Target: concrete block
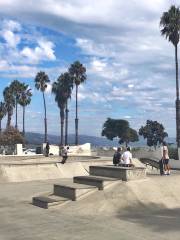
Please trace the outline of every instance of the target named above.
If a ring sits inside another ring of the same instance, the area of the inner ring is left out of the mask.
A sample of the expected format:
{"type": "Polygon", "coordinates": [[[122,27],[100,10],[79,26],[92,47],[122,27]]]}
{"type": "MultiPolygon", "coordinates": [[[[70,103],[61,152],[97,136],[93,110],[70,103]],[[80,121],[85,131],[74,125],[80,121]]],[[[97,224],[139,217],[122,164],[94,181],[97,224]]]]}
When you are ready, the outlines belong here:
{"type": "Polygon", "coordinates": [[[100,176],[93,176],[89,175],[91,176],[77,176],[73,178],[73,179],[75,183],[91,185],[92,186],[96,186],[99,190],[103,190],[106,186],[111,184],[117,181],[117,179],[113,178],[104,177],[100,176]]]}
{"type": "Polygon", "coordinates": [[[145,178],[146,176],[146,168],[142,167],[126,167],[108,166],[90,166],[90,175],[98,176],[102,176],[107,177],[120,179],[124,181],[132,180],[137,179],[145,178]]]}
{"type": "Polygon", "coordinates": [[[63,205],[68,202],[69,202],[69,199],[61,197],[57,197],[57,196],[52,195],[50,196],[41,196],[33,197],[32,200],[32,204],[39,207],[47,209],[50,207],[58,205],[63,205]]]}
{"type": "Polygon", "coordinates": [[[97,190],[98,189],[94,186],[82,185],[84,184],[71,183],[73,184],[60,185],[62,184],[55,184],[54,187],[54,195],[55,195],[70,199],[74,201],[78,200],[97,190]]]}
{"type": "Polygon", "coordinates": [[[23,153],[23,151],[22,144],[16,144],[15,147],[15,151],[16,155],[22,155],[23,153]]]}

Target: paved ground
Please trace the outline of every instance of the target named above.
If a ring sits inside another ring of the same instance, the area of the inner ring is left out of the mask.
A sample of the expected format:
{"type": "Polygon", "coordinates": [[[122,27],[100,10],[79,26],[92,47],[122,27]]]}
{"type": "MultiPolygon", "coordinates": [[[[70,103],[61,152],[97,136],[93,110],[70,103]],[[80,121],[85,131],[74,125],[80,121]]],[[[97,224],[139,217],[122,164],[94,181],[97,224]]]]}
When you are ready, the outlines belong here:
{"type": "Polygon", "coordinates": [[[91,196],[78,202],[72,202],[62,207],[56,207],[49,210],[45,210],[31,205],[31,197],[42,193],[52,191],[52,184],[65,180],[58,180],[18,183],[5,183],[0,185],[0,240],[52,240],[59,239],[64,240],[68,239],[103,240],[109,239],[118,240],[134,239],[140,240],[167,239],[180,240],[180,224],[179,220],[180,214],[180,198],[179,194],[180,190],[180,174],[176,171],[170,176],[158,176],[156,170],[149,179],[117,184],[113,187],[97,193],[92,194],[91,196]]]}

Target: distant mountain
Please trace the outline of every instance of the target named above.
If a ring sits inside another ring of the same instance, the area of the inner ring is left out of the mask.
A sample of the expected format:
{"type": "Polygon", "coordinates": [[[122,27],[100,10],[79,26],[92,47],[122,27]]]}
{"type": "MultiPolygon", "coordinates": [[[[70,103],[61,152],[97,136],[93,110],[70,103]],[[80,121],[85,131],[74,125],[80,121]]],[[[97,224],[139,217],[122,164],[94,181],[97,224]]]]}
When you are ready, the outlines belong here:
{"type": "MultiPolygon", "coordinates": [[[[111,146],[111,147],[119,145],[117,140],[112,141],[108,140],[105,138],[97,137],[93,136],[79,135],[79,144],[90,143],[94,146],[111,146]]],[[[44,135],[39,133],[33,133],[27,132],[25,136],[28,143],[29,144],[33,144],[38,145],[42,143],[43,143],[44,137],[44,135]]],[[[60,140],[60,137],[55,135],[48,135],[48,140],[50,144],[59,144],[60,140]]],[[[68,134],[68,143],[71,145],[75,144],[74,143],[75,138],[74,134],[70,134],[69,136],[68,134]]]]}
{"type": "MultiPolygon", "coordinates": [[[[93,145],[91,146],[103,146],[107,147],[107,146],[111,147],[115,147],[119,145],[117,140],[110,141],[105,138],[101,137],[90,136],[84,135],[79,135],[79,144],[90,143],[93,145]]],[[[44,135],[39,133],[33,133],[27,132],[26,135],[26,139],[29,144],[31,144],[38,145],[43,143],[44,135]]],[[[60,140],[60,137],[55,135],[48,135],[48,140],[50,143],[51,144],[59,144],[60,140]]],[[[134,147],[146,146],[146,142],[141,136],[140,139],[138,142],[131,143],[130,145],[134,147]]],[[[69,136],[68,134],[68,143],[73,146],[75,137],[74,134],[70,134],[69,136]]],[[[171,143],[175,144],[175,138],[168,138],[166,141],[169,143],[171,143]]]]}

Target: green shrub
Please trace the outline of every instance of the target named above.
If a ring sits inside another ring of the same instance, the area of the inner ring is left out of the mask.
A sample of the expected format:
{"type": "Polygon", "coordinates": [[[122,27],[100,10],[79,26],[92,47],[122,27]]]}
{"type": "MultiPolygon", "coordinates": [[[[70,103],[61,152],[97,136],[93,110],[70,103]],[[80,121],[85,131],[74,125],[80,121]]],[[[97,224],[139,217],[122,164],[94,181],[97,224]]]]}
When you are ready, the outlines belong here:
{"type": "Polygon", "coordinates": [[[178,152],[177,148],[172,147],[168,147],[169,153],[170,160],[171,159],[179,160],[178,159],[178,152]]]}

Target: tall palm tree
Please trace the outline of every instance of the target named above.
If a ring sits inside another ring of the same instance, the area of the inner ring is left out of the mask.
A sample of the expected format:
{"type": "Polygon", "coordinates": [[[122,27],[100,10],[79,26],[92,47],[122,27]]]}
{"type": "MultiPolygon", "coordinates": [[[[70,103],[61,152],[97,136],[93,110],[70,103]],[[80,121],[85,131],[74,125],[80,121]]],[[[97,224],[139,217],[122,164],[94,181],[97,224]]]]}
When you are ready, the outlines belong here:
{"type": "Polygon", "coordinates": [[[71,97],[71,95],[73,87],[73,80],[69,73],[70,72],[66,72],[63,74],[61,74],[60,79],[63,90],[63,96],[65,99],[65,145],[69,144],[68,143],[68,111],[69,113],[68,106],[68,99],[72,98],[71,97]]]}
{"type": "Polygon", "coordinates": [[[44,94],[47,87],[47,85],[50,81],[48,76],[45,72],[39,71],[41,72],[38,72],[35,78],[35,85],[36,89],[41,91],[43,95],[44,111],[44,125],[45,129],[44,142],[47,142],[47,120],[46,107],[45,94],[44,94]]]}
{"type": "Polygon", "coordinates": [[[163,14],[160,20],[160,25],[162,28],[161,30],[161,34],[164,36],[174,45],[175,49],[175,56],[176,74],[176,136],[177,146],[180,147],[180,108],[179,89],[178,70],[178,46],[180,34],[180,11],[179,7],[175,7],[173,4],[168,11],[163,13],[163,14]]]}
{"type": "Polygon", "coordinates": [[[19,104],[23,107],[23,136],[25,136],[25,107],[30,104],[32,95],[31,88],[30,90],[28,85],[24,85],[24,89],[21,93],[19,98],[19,102],[18,100],[19,104]]]}
{"type": "Polygon", "coordinates": [[[71,76],[76,87],[76,110],[75,127],[75,144],[78,145],[78,89],[79,85],[85,81],[86,79],[86,68],[78,61],[76,61],[72,64],[71,65],[69,69],[69,72],[71,76]]]}
{"type": "Polygon", "coordinates": [[[14,97],[15,101],[15,109],[16,115],[15,126],[16,130],[18,128],[17,119],[17,109],[19,97],[23,89],[23,85],[24,87],[23,83],[19,82],[18,80],[14,80],[10,85],[11,90],[12,88],[12,93],[14,97]]]}
{"type": "Polygon", "coordinates": [[[6,104],[5,103],[1,101],[0,104],[0,134],[2,130],[1,124],[2,120],[6,114],[7,113],[6,108],[6,104]]]}
{"type": "Polygon", "coordinates": [[[55,96],[55,101],[56,101],[58,106],[60,110],[60,122],[61,128],[60,145],[63,146],[64,144],[64,114],[65,116],[64,112],[66,103],[66,99],[63,94],[64,90],[63,92],[63,85],[61,83],[61,78],[59,77],[56,82],[53,83],[52,88],[52,92],[55,96]]]}
{"type": "Polygon", "coordinates": [[[11,121],[13,113],[13,109],[15,106],[15,100],[13,96],[12,89],[10,87],[6,87],[3,92],[4,100],[7,112],[7,123],[6,127],[9,128],[11,124],[11,121]]]}

